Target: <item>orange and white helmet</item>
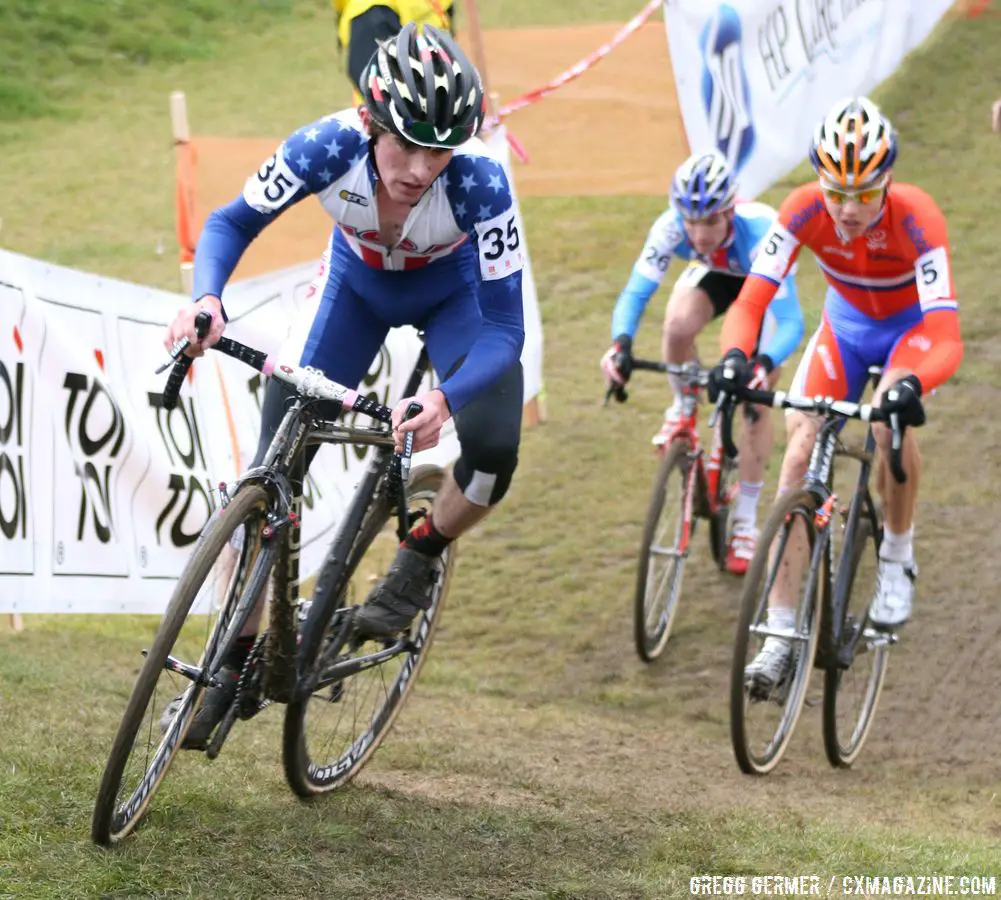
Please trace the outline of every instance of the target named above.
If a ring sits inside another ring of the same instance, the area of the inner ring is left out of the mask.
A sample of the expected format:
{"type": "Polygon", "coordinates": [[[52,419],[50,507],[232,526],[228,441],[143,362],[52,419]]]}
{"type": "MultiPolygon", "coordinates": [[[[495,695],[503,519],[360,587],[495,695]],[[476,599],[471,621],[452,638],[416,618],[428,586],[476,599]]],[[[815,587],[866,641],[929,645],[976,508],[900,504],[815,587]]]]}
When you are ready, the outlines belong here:
{"type": "Polygon", "coordinates": [[[881,179],[894,163],[897,153],[896,135],[890,123],[871,100],[865,97],[843,99],[833,105],[824,119],[816,126],[810,148],[810,160],[821,181],[844,188],[866,187],[881,179]]]}

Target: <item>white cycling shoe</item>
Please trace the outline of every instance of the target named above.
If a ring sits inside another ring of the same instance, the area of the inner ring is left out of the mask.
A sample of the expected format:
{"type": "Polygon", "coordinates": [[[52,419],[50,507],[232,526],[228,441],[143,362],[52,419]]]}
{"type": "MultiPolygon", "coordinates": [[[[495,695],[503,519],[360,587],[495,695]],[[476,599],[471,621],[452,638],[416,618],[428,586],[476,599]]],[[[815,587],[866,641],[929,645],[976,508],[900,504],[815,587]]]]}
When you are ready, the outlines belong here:
{"type": "Polygon", "coordinates": [[[880,559],[878,565],[877,588],[869,610],[869,621],[877,628],[889,629],[901,626],[910,618],[913,600],[914,585],[917,575],[917,567],[913,561],[906,563],[895,562],[880,559]]]}

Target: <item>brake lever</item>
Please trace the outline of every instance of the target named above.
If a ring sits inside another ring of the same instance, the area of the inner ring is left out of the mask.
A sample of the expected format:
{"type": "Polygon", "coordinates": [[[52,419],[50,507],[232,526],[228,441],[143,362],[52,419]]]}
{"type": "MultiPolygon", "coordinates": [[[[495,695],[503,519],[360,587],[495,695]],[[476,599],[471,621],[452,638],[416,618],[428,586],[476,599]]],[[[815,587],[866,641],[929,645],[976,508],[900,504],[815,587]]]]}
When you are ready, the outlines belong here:
{"type": "MultiPolygon", "coordinates": [[[[155,374],[161,374],[174,364],[191,344],[190,340],[185,336],[174,343],[171,348],[169,358],[155,370],[155,374]]],[[[212,314],[203,309],[195,318],[195,326],[196,334],[200,340],[207,335],[212,321],[212,314]]]]}

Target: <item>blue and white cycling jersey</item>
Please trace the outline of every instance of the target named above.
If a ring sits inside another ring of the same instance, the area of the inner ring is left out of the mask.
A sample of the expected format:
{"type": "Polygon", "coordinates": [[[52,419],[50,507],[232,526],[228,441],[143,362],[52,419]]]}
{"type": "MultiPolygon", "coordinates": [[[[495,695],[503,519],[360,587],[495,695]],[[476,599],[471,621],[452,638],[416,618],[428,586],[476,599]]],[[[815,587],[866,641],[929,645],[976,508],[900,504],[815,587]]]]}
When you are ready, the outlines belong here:
{"type": "Polygon", "coordinates": [[[196,249],[193,297],[219,296],[248,244],[281,213],[309,195],[315,195],[336,224],[331,238],[329,275],[303,356],[303,364],[318,365],[332,378],[352,386],[362,378],[389,328],[406,324],[424,328],[429,351],[453,413],[465,405],[519,357],[524,339],[521,281],[524,257],[516,210],[503,166],[475,139],[455,151],[446,168],[410,211],[395,247],[382,244],[377,199],[378,175],[369,152],[369,141],[353,108],[325,117],[293,132],[247,182],[241,195],[209,216],[196,249]]]}
{"type": "MultiPolygon", "coordinates": [[[[722,246],[709,257],[701,257],[691,245],[680,216],[672,207],[656,219],[650,230],[642,252],[634,265],[630,278],[618,299],[612,317],[612,339],[624,334],[634,337],[643,313],[650,299],[661,283],[673,257],[677,257],[699,263],[711,270],[737,277],[746,277],[763,240],[778,215],[772,207],[758,202],[738,202],[735,206],[731,232],[722,246]]],[[[804,324],[796,289],[794,267],[783,282],[768,309],[762,328],[762,343],[758,352],[768,355],[777,366],[793,353],[803,336],[804,324]]]]}

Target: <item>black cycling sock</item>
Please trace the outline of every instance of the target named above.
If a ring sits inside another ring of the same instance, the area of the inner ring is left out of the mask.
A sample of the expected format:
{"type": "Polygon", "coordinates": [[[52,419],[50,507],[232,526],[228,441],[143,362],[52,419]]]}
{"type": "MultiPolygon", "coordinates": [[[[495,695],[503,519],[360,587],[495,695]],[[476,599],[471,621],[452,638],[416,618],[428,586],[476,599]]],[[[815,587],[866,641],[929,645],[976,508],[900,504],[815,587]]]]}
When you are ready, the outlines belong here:
{"type": "Polygon", "coordinates": [[[432,518],[429,514],[420,520],[407,535],[401,545],[428,557],[436,557],[440,555],[453,539],[442,534],[434,525],[432,518]]]}
{"type": "Polygon", "coordinates": [[[242,669],[257,638],[257,634],[251,634],[238,637],[234,645],[228,652],[223,664],[237,670],[242,669]]]}

